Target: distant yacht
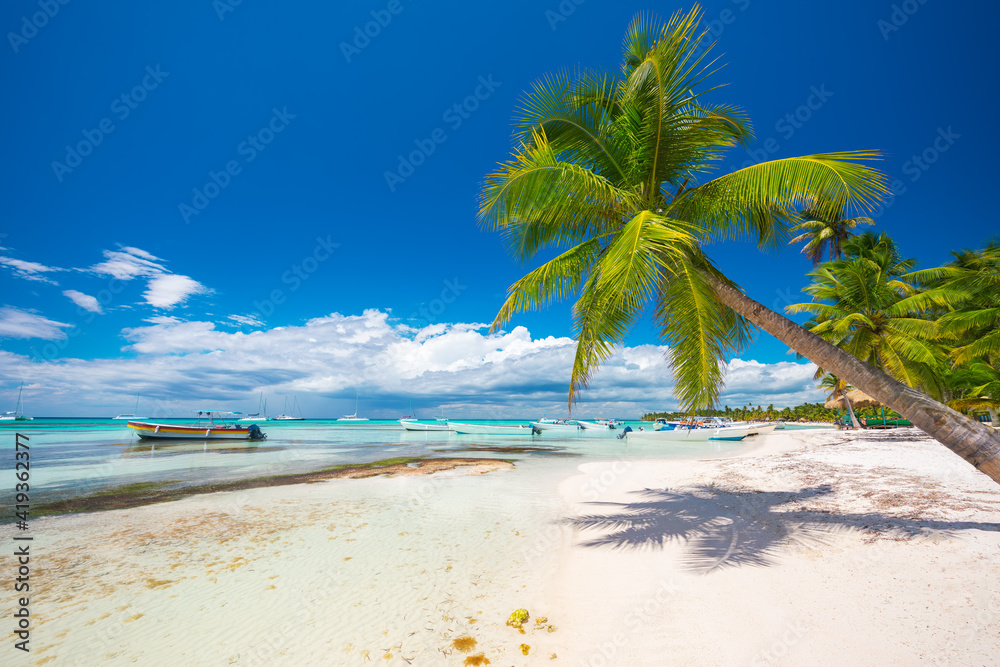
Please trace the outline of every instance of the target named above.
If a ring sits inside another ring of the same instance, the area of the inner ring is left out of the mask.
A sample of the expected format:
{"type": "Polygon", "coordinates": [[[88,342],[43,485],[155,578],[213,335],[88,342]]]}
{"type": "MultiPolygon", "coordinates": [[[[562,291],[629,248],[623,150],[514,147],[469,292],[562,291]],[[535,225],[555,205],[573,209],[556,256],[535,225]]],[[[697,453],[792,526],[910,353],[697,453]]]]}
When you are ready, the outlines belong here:
{"type": "Polygon", "coordinates": [[[133,413],[125,413],[117,415],[112,419],[119,420],[129,420],[140,419],[136,416],[139,400],[139,394],[137,394],[136,403],[133,413]]]}
{"type": "Polygon", "coordinates": [[[365,417],[358,417],[357,413],[358,409],[358,402],[359,398],[356,394],[356,409],[354,414],[344,416],[336,420],[338,422],[365,422],[370,421],[365,417]]]}
{"type": "MultiPolygon", "coordinates": [[[[258,413],[248,414],[236,421],[242,422],[265,421],[269,419],[266,415],[266,401],[263,400],[262,391],[259,398],[258,413]]],[[[294,419],[294,417],[290,419],[294,419]]]]}
{"type": "MultiPolygon", "coordinates": [[[[287,414],[288,405],[287,404],[287,397],[286,395],[283,411],[283,413],[270,419],[274,421],[301,421],[305,419],[300,416],[295,416],[287,414]]],[[[293,414],[297,413],[301,415],[297,402],[297,397],[293,397],[293,414]]]]}
{"type": "Polygon", "coordinates": [[[0,415],[0,421],[26,421],[33,420],[33,418],[23,414],[23,408],[21,400],[23,388],[23,381],[19,388],[19,392],[15,410],[6,412],[0,415]]]}

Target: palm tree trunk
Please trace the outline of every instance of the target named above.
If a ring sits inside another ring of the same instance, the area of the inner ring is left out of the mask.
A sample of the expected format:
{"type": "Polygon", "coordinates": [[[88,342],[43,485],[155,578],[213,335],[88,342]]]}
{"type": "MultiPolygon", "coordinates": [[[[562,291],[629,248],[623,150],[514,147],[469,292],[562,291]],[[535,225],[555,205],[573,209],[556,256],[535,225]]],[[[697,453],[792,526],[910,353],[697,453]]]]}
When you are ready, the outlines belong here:
{"type": "Polygon", "coordinates": [[[855,414],[845,391],[841,388],[841,395],[844,401],[852,423],[854,429],[860,429],[861,427],[859,422],[855,414]]]}
{"type": "Polygon", "coordinates": [[[1000,484],[1000,433],[934,400],[922,392],[907,386],[831,344],[781,315],[765,307],[706,271],[706,277],[721,302],[780,340],[828,372],[833,373],[894,410],[1000,484]]]}

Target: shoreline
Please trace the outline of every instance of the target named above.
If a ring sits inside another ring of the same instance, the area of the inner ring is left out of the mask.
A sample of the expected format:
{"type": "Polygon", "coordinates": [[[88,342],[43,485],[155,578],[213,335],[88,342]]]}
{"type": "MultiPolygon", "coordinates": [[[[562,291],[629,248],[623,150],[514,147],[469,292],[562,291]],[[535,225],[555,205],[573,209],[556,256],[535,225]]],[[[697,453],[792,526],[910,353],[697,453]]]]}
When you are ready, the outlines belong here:
{"type": "Polygon", "coordinates": [[[484,474],[497,470],[513,468],[513,462],[506,459],[398,457],[369,463],[343,464],[310,472],[266,476],[229,481],[190,485],[167,489],[163,487],[180,483],[176,481],[146,482],[124,485],[89,495],[70,498],[42,504],[32,510],[32,516],[37,517],[126,509],[178,500],[192,496],[321,482],[332,479],[358,479],[382,475],[389,477],[431,475],[435,473],[466,467],[469,474],[484,474]]]}

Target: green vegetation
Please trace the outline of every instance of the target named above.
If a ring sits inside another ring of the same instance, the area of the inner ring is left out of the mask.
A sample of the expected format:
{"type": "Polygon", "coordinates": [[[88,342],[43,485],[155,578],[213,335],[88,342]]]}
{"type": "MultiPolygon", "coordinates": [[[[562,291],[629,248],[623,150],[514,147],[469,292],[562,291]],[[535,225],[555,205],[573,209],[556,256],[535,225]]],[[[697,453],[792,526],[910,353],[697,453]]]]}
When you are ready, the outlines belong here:
{"type": "Polygon", "coordinates": [[[719,404],[726,360],[745,348],[755,325],[773,335],[819,367],[894,409],[1000,484],[1000,435],[925,394],[949,400],[948,372],[976,357],[996,370],[1000,347],[1000,316],[996,254],[957,257],[953,266],[923,275],[913,274],[884,235],[858,242],[843,261],[839,254],[854,228],[888,190],[886,176],[866,163],[880,155],[877,151],[827,153],[765,162],[716,176],[727,149],[754,141],[749,120],[737,106],[708,102],[708,78],[717,71],[710,33],[699,27],[702,12],[698,7],[674,15],[666,26],[640,15],[626,31],[621,72],[572,71],[542,78],[527,92],[515,119],[517,149],[483,182],[479,217],[485,228],[500,232],[514,256],[524,262],[555,247],[563,251],[513,284],[491,327],[495,332],[520,311],[541,308],[574,294],[576,353],[569,381],[569,405],[648,309],[652,311],[676,381],[676,397],[685,411],[697,412],[719,404]],[[833,256],[831,272],[850,280],[850,285],[828,282],[821,266],[814,277],[811,332],[750,298],[716,268],[701,245],[727,239],[752,240],[764,249],[786,245],[791,221],[798,221],[811,259],[833,256]],[[951,368],[938,361],[949,355],[951,368]]]}
{"type": "MultiPolygon", "coordinates": [[[[717,417],[727,417],[735,421],[754,420],[774,420],[797,421],[836,422],[839,418],[838,410],[824,408],[822,403],[807,403],[794,407],[785,407],[777,410],[772,404],[766,407],[758,406],[749,406],[733,408],[726,406],[722,409],[702,409],[698,414],[702,416],[717,417]]],[[[656,412],[643,415],[642,421],[650,421],[660,418],[675,420],[690,416],[690,412],[656,412]]]]}

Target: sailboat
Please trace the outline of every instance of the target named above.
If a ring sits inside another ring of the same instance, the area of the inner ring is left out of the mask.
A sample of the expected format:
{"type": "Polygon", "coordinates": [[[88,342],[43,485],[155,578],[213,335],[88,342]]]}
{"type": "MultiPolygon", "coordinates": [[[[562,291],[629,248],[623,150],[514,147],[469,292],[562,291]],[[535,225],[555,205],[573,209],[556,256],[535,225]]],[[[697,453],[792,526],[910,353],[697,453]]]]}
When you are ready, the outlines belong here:
{"type": "MultiPolygon", "coordinates": [[[[286,396],[283,410],[283,414],[274,417],[270,420],[277,421],[301,421],[305,419],[300,416],[294,416],[287,414],[288,407],[287,402],[287,396],[286,396]]],[[[293,397],[293,413],[300,413],[297,403],[297,397],[293,397]]]]}
{"type": "Polygon", "coordinates": [[[33,418],[23,414],[23,408],[21,400],[23,388],[23,381],[19,388],[19,392],[15,410],[6,412],[0,415],[0,421],[26,421],[33,420],[33,418]]]}
{"type": "Polygon", "coordinates": [[[117,415],[112,419],[119,420],[126,420],[137,419],[137,409],[139,401],[139,394],[137,394],[136,403],[133,413],[125,413],[117,415]]]}
{"type": "Polygon", "coordinates": [[[362,417],[357,417],[358,407],[358,402],[359,398],[357,393],[356,396],[356,406],[355,413],[351,415],[347,415],[340,418],[335,421],[342,422],[365,422],[369,421],[368,418],[362,417]]]}
{"type": "Polygon", "coordinates": [[[266,401],[263,401],[263,394],[262,391],[259,398],[258,413],[248,414],[236,421],[242,422],[265,421],[269,420],[266,414],[266,401]]]}

